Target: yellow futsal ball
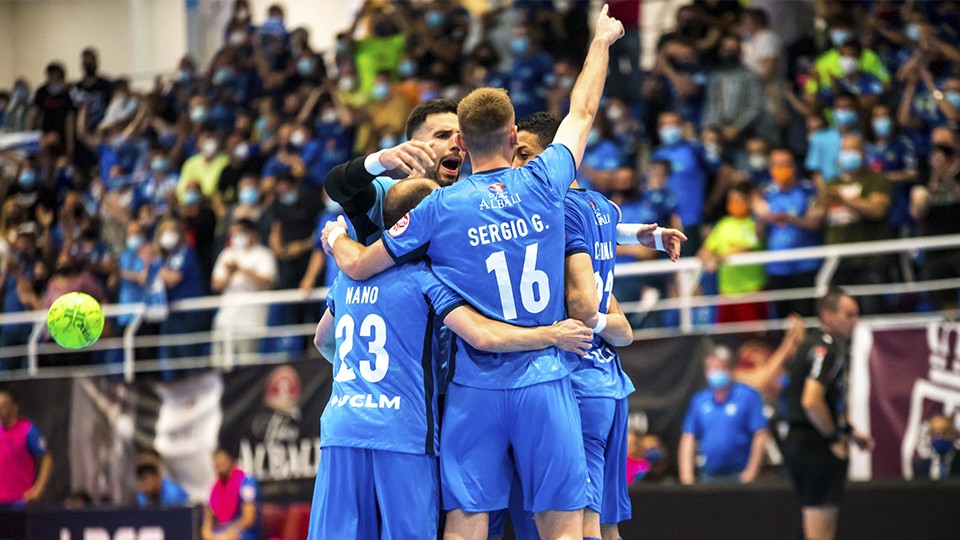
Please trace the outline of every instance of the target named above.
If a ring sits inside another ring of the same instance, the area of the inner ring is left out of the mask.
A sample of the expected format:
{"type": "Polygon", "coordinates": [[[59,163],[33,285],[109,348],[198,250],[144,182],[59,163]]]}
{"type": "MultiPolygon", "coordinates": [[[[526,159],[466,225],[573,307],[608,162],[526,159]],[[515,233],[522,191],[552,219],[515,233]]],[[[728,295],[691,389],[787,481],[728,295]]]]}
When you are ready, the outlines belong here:
{"type": "Polygon", "coordinates": [[[89,295],[78,292],[71,292],[63,295],[56,299],[48,311],[47,318],[47,326],[50,334],[56,342],[64,348],[73,349],[84,349],[95,343],[101,335],[104,325],[104,318],[101,306],[98,301],[89,295]]]}

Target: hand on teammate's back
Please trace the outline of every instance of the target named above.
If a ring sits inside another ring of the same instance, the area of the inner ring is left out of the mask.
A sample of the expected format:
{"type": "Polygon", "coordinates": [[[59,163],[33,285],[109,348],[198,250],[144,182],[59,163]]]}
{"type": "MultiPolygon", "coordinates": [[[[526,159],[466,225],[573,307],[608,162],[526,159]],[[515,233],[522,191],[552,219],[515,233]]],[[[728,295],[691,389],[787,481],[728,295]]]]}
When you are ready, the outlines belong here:
{"type": "Polygon", "coordinates": [[[557,347],[566,351],[575,353],[581,356],[589,352],[593,335],[593,331],[584,325],[581,321],[573,319],[567,319],[553,324],[550,328],[554,332],[557,343],[557,347]]]}
{"type": "Polygon", "coordinates": [[[595,39],[600,40],[610,46],[624,35],[624,27],[620,21],[608,15],[608,5],[605,3],[601,10],[597,23],[595,33],[595,39]]]}
{"type": "Polygon", "coordinates": [[[338,216],[337,221],[328,221],[321,233],[322,246],[325,253],[329,256],[333,257],[333,251],[332,247],[329,243],[329,239],[332,232],[336,229],[343,229],[344,233],[348,232],[347,226],[343,216],[338,216]]]}
{"type": "Polygon", "coordinates": [[[436,156],[433,150],[424,141],[410,140],[383,151],[379,158],[380,163],[387,171],[398,169],[410,176],[425,176],[427,171],[434,167],[436,156]]]}

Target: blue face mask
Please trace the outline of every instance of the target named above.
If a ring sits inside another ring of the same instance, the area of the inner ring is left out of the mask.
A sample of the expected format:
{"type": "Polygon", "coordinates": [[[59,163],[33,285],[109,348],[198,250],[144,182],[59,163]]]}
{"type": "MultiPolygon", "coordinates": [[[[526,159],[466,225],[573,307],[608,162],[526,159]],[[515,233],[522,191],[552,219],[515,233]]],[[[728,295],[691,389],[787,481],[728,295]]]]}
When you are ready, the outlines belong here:
{"type": "Polygon", "coordinates": [[[907,26],[905,31],[906,35],[910,40],[914,42],[918,42],[920,37],[920,28],[918,24],[912,23],[907,26]]]}
{"type": "Polygon", "coordinates": [[[282,194],[279,198],[279,202],[284,205],[290,206],[296,203],[298,199],[298,195],[295,191],[282,194]]]}
{"type": "Polygon", "coordinates": [[[890,135],[892,131],[892,120],[888,117],[873,118],[872,124],[875,134],[881,137],[886,137],[890,135]]]}
{"type": "Polygon", "coordinates": [[[167,170],[168,164],[167,160],[164,158],[156,158],[151,161],[151,170],[156,173],[161,173],[167,170]]]}
{"type": "Polygon", "coordinates": [[[188,206],[196,205],[200,203],[202,196],[200,192],[191,190],[191,191],[185,191],[181,198],[181,203],[188,206]]]}
{"type": "Polygon", "coordinates": [[[680,142],[682,135],[682,131],[680,127],[676,125],[667,125],[669,126],[664,126],[659,130],[659,134],[661,141],[664,145],[670,146],[680,142]]]}
{"type": "Polygon", "coordinates": [[[952,105],[956,108],[960,109],[960,92],[949,91],[944,93],[945,99],[952,105]]]}
{"type": "Polygon", "coordinates": [[[297,67],[298,73],[302,76],[307,76],[313,73],[314,69],[314,60],[309,57],[304,57],[299,59],[297,63],[297,67]]]}
{"type": "Polygon", "coordinates": [[[206,108],[202,106],[198,106],[190,111],[190,117],[192,121],[197,122],[204,122],[207,118],[207,112],[206,108]]]}
{"type": "Polygon", "coordinates": [[[845,44],[850,41],[852,37],[852,33],[850,31],[843,29],[835,29],[831,30],[829,34],[831,42],[835,47],[839,47],[845,44]]]}
{"type": "Polygon", "coordinates": [[[726,387],[730,384],[730,373],[726,370],[711,370],[707,375],[707,382],[711,389],[718,389],[726,387]]]}
{"type": "Polygon", "coordinates": [[[939,438],[934,438],[931,442],[931,447],[938,455],[943,456],[950,452],[950,450],[954,448],[953,442],[947,439],[939,438]]]}
{"type": "Polygon", "coordinates": [[[387,97],[389,90],[389,84],[380,82],[375,84],[372,90],[372,96],[374,99],[381,100],[387,97]]]}
{"type": "Polygon", "coordinates": [[[523,55],[527,53],[530,46],[529,39],[525,37],[517,37],[511,39],[510,44],[511,51],[515,54],[519,55],[523,55]]]}
{"type": "Polygon", "coordinates": [[[223,67],[216,70],[213,79],[213,83],[217,85],[221,85],[227,82],[231,79],[232,75],[232,70],[227,67],[223,67]]]}
{"type": "Polygon", "coordinates": [[[851,172],[859,170],[863,164],[863,158],[862,153],[856,150],[841,150],[838,159],[838,167],[845,172],[851,172]]]}
{"type": "Polygon", "coordinates": [[[834,114],[837,125],[845,127],[849,127],[855,125],[858,119],[858,115],[857,112],[849,109],[835,109],[834,114]]]}
{"type": "Polygon", "coordinates": [[[662,451],[659,448],[655,447],[646,450],[645,455],[645,459],[651,464],[655,464],[661,461],[663,457],[662,451]]]}
{"type": "Polygon", "coordinates": [[[443,13],[439,11],[429,11],[426,16],[426,21],[428,25],[432,27],[436,27],[442,25],[445,19],[445,17],[443,13]]]}
{"type": "Polygon", "coordinates": [[[238,197],[238,201],[243,204],[255,204],[259,199],[259,193],[257,189],[253,188],[244,188],[239,191],[238,197]]]}
{"type": "Polygon", "coordinates": [[[336,52],[338,55],[342,55],[346,53],[348,49],[348,45],[347,42],[343,41],[337,41],[335,48],[336,52]]]}
{"type": "Polygon", "coordinates": [[[417,66],[415,61],[411,59],[405,59],[399,64],[398,68],[398,72],[401,77],[407,78],[411,77],[415,74],[417,66]]]}
{"type": "Polygon", "coordinates": [[[26,189],[31,189],[35,186],[36,182],[36,171],[28,169],[21,172],[18,178],[18,183],[21,188],[26,189]]]}
{"type": "Polygon", "coordinates": [[[128,249],[133,250],[137,250],[143,243],[145,239],[141,236],[129,236],[126,241],[126,245],[128,249]]]}

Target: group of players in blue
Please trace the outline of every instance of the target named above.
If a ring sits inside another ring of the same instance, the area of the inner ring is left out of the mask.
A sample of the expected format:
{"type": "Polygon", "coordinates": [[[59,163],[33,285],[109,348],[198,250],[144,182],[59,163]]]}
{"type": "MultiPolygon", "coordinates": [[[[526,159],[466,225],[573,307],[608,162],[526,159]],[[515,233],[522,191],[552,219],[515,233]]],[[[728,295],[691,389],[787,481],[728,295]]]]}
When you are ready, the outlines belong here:
{"type": "Polygon", "coordinates": [[[519,539],[619,539],[617,524],[631,517],[626,481],[627,396],[634,390],[614,348],[632,342],[632,329],[612,294],[616,244],[639,243],[677,257],[684,237],[678,230],[620,223],[619,208],[598,193],[576,189],[575,177],[602,94],[610,45],[623,35],[623,26],[602,9],[584,67],[571,94],[570,112],[560,123],[542,112],[515,123],[513,105],[503,90],[482,87],[459,102],[426,101],[410,114],[406,143],[338,166],[327,179],[328,194],[343,206],[352,223],[332,222],[322,232],[323,247],[342,270],[328,294],[328,308],[317,327],[315,344],[334,367],[332,395],[321,419],[321,455],[310,522],[311,540],[436,538],[441,506],[445,512],[444,538],[480,540],[501,536],[508,507],[519,539]],[[469,152],[473,174],[458,180],[460,166],[469,152]]]}

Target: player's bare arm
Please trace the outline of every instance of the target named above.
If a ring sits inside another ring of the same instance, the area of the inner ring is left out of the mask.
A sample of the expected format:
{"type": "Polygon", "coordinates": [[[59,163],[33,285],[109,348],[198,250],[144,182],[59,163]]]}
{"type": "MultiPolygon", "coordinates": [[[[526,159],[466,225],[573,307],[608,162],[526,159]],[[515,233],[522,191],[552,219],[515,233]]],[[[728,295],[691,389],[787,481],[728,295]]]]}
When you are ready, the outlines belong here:
{"type": "Polygon", "coordinates": [[[657,223],[652,224],[618,224],[617,229],[617,236],[618,244],[640,244],[647,248],[666,252],[672,261],[676,261],[679,257],[682,243],[688,239],[683,232],[674,228],[660,228],[657,223]]]}
{"type": "Polygon", "coordinates": [[[337,221],[328,222],[322,232],[322,244],[325,252],[334,258],[341,271],[351,278],[357,280],[365,280],[393,266],[395,262],[384,246],[381,239],[370,246],[366,247],[350,238],[347,234],[346,222],[340,216],[337,221]]]}
{"type": "Polygon", "coordinates": [[[589,351],[593,332],[580,321],[568,319],[556,323],[550,326],[528,327],[515,326],[485,317],[471,306],[460,306],[449,313],[443,321],[446,326],[476,349],[495,353],[529,351],[555,347],[581,355],[589,351]]]}
{"type": "Polygon", "coordinates": [[[314,344],[316,348],[324,357],[328,361],[332,363],[335,356],[335,348],[336,344],[335,333],[335,319],[333,313],[328,309],[326,309],[318,325],[315,333],[314,344]]]}
{"type": "Polygon", "coordinates": [[[563,144],[571,151],[576,167],[580,165],[586,145],[586,140],[598,110],[607,73],[609,58],[609,47],[624,35],[623,25],[618,20],[607,16],[608,6],[604,5],[597,21],[594,39],[591,44],[581,72],[571,92],[569,113],[560,124],[553,142],[563,144]]]}
{"type": "Polygon", "coordinates": [[[606,342],[615,347],[622,347],[630,345],[633,341],[633,329],[614,295],[611,293],[607,314],[607,322],[606,326],[599,334],[606,342]]]}

